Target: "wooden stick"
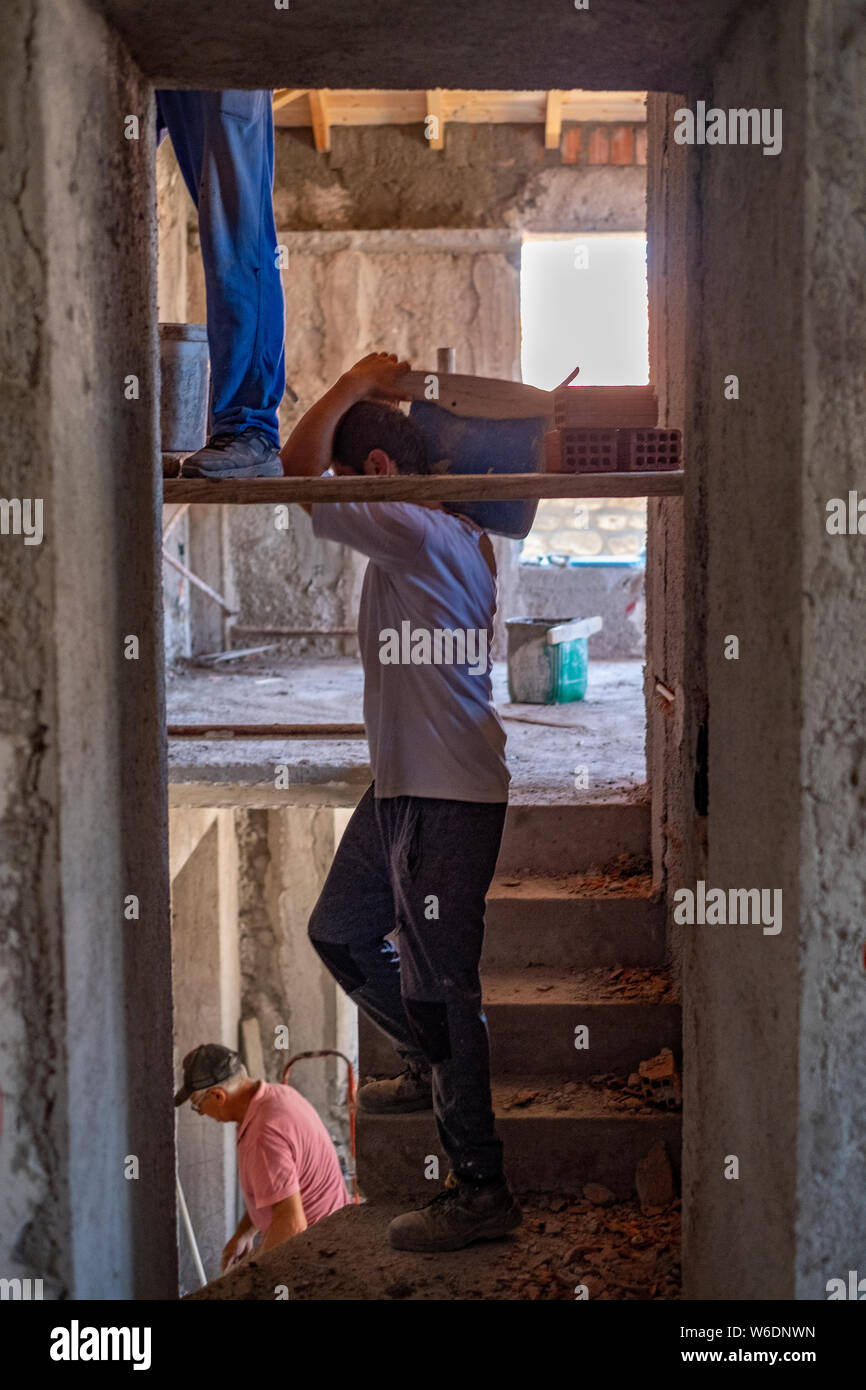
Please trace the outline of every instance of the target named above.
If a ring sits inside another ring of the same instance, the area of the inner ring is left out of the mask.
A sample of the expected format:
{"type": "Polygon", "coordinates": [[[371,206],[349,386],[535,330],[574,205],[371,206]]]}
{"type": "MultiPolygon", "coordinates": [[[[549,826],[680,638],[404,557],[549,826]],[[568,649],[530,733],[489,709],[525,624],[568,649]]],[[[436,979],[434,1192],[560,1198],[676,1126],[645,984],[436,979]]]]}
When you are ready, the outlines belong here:
{"type": "MultiPolygon", "coordinates": [[[[465,416],[496,419],[537,417],[552,418],[554,413],[554,398],[552,393],[522,383],[470,375],[438,373],[438,405],[453,413],[465,416]]],[[[410,399],[421,400],[428,399],[430,371],[408,371],[400,379],[398,385],[401,392],[410,399]]]]}
{"type": "Polygon", "coordinates": [[[260,505],[285,503],[400,501],[408,502],[536,499],[545,498],[599,498],[623,496],[677,496],[683,493],[683,472],[673,470],[661,472],[582,474],[535,473],[521,474],[401,475],[381,477],[297,478],[207,481],[200,479],[168,479],[163,482],[163,502],[260,505]]]}
{"type": "Polygon", "coordinates": [[[333,738],[343,739],[367,738],[364,724],[343,723],[321,724],[251,724],[205,723],[201,724],[168,724],[167,729],[168,738],[204,740],[240,739],[333,738]]]}

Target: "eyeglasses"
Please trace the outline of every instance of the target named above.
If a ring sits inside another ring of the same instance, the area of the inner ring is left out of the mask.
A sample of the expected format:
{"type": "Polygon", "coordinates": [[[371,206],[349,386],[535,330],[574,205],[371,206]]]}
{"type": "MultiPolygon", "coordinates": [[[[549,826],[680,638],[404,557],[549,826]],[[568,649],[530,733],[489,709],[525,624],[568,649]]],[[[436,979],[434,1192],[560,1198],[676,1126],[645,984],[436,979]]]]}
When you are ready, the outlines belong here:
{"type": "Polygon", "coordinates": [[[196,1095],[190,1096],[190,1104],[192,1109],[199,1114],[203,1114],[202,1106],[210,1093],[210,1087],[199,1095],[196,1099],[196,1095]]]}

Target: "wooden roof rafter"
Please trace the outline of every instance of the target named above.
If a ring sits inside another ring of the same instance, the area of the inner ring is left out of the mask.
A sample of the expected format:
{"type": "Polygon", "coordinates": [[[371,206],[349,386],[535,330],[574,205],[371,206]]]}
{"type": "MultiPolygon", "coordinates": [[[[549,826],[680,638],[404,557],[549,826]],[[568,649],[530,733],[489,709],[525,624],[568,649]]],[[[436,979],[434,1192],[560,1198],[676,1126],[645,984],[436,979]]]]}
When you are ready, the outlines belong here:
{"type": "Polygon", "coordinates": [[[519,91],[436,89],[427,90],[375,89],[278,89],[273,94],[275,121],[277,127],[312,128],[316,149],[323,153],[331,148],[331,131],[334,126],[421,125],[432,150],[443,149],[445,126],[450,123],[491,124],[538,124],[543,127],[545,149],[558,149],[564,121],[643,124],[646,119],[646,93],[573,90],[519,91]]]}

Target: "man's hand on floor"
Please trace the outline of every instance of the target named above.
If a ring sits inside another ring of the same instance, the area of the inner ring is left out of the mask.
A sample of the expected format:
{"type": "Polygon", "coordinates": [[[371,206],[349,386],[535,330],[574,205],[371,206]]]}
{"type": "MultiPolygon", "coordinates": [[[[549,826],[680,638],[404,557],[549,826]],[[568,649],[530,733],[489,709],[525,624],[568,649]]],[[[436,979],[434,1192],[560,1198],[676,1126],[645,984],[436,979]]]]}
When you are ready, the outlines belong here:
{"type": "Polygon", "coordinates": [[[225,1272],[230,1268],[243,1262],[253,1251],[256,1235],[256,1230],[252,1228],[234,1234],[224,1248],[221,1261],[221,1272],[225,1272]]]}

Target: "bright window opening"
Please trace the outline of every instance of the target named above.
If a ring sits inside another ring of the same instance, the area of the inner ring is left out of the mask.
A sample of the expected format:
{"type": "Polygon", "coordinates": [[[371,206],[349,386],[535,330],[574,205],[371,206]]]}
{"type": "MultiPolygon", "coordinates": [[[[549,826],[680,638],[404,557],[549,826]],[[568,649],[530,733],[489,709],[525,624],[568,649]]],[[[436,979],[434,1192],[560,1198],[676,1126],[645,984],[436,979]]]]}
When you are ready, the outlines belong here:
{"type": "MultiPolygon", "coordinates": [[[[587,234],[580,237],[527,237],[523,243],[521,265],[522,372],[525,383],[552,390],[579,365],[579,383],[586,385],[640,385],[648,383],[648,322],[645,236],[641,233],[587,234]]],[[[646,500],[637,498],[609,499],[547,499],[540,502],[534,526],[522,545],[521,562],[550,565],[640,563],[646,551],[646,500]]]]}

